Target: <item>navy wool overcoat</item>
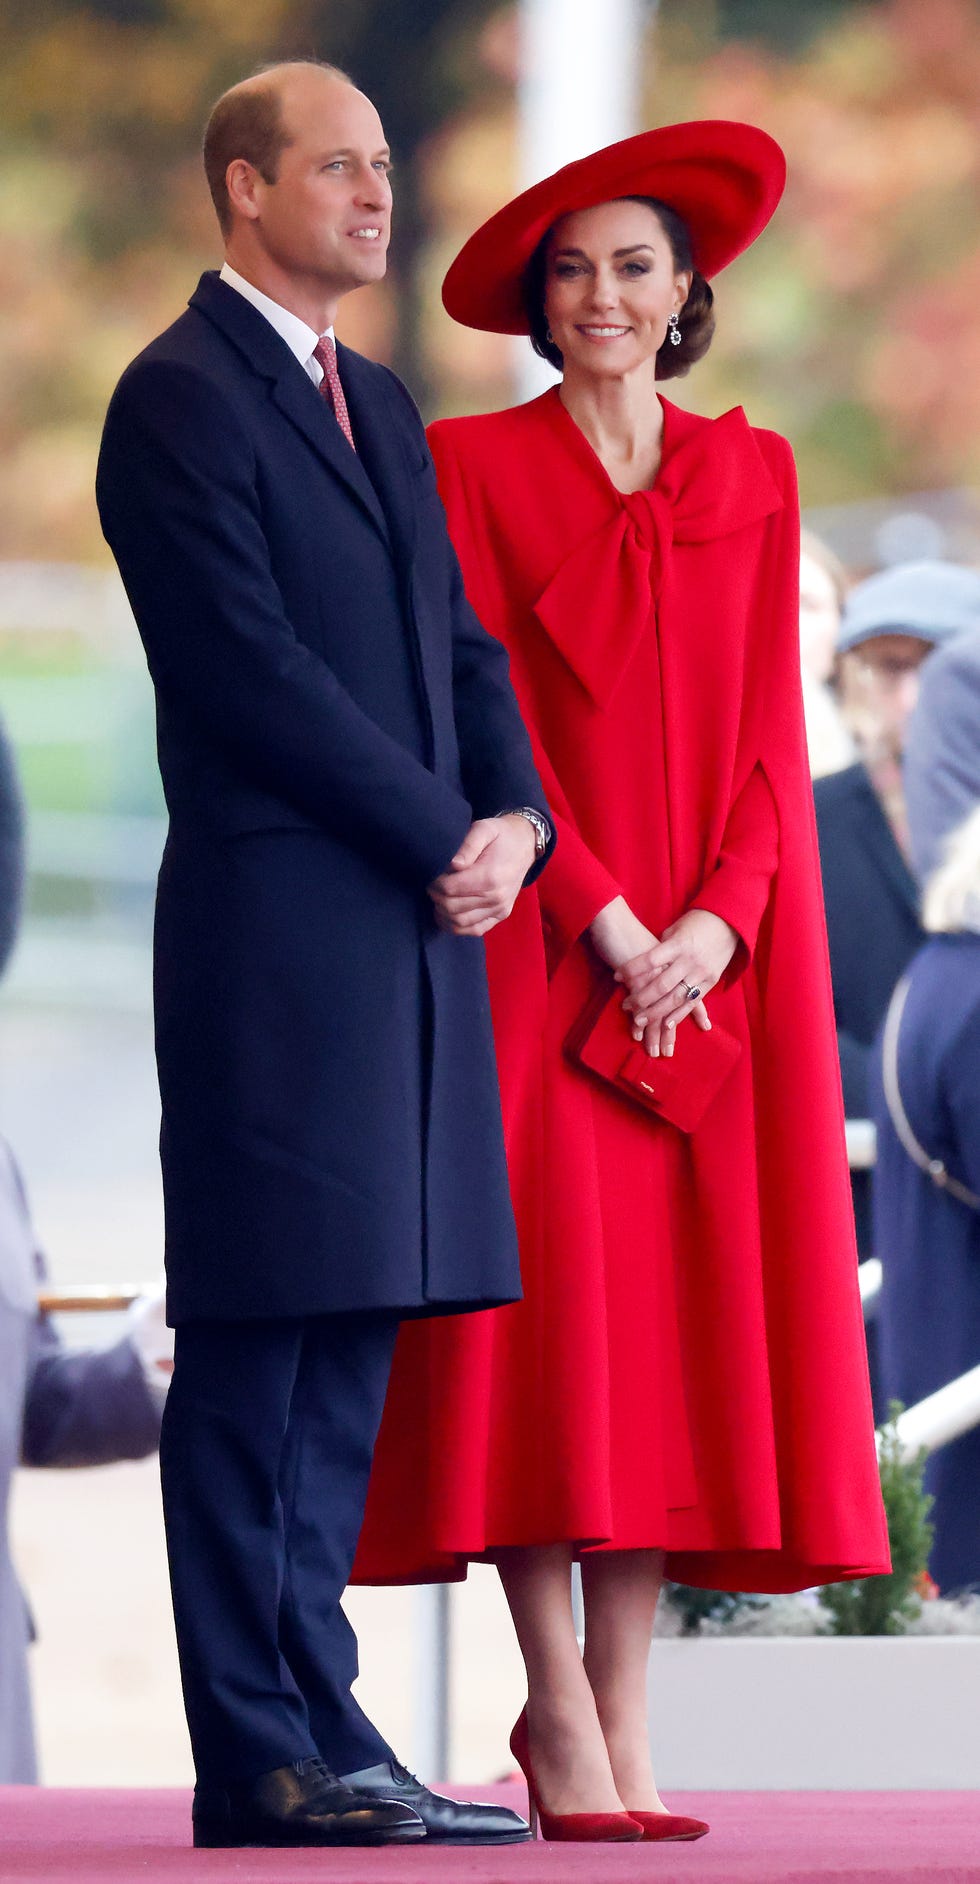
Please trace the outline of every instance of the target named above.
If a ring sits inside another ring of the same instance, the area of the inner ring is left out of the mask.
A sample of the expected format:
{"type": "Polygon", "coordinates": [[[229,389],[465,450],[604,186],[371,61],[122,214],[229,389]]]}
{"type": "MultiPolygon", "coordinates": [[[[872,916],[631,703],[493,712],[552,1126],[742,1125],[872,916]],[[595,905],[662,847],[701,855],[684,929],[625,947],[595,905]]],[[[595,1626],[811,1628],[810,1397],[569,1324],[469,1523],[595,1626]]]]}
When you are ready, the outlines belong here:
{"type": "Polygon", "coordinates": [[[337,355],[359,453],[353,454],[326,403],[274,328],[229,285],[206,273],[185,312],[124,373],[108,412],[96,486],[102,523],[133,605],[157,695],[159,758],[171,822],[158,886],[154,973],[170,1319],[296,1316],[357,1309],[429,1314],[501,1303],[521,1293],[504,1155],[482,941],[438,932],[425,886],[448,865],[473,818],[544,800],[500,645],[481,628],[464,596],[419,415],[391,372],[341,346],[337,355]]]}

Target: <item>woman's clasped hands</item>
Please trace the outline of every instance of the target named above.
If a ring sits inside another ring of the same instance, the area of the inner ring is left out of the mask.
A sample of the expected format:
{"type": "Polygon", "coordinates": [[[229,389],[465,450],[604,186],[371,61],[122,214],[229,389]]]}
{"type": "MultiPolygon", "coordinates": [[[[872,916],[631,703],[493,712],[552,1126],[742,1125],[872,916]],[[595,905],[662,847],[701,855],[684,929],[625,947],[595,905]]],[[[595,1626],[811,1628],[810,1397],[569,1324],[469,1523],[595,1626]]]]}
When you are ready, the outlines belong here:
{"type": "Polygon", "coordinates": [[[706,910],[692,909],[667,928],[660,940],[641,922],[621,896],[601,910],[590,926],[590,937],[598,954],[613,970],[626,991],[622,1007],[632,1019],[634,1037],[652,1057],[673,1056],[677,1027],[689,1015],[704,1032],[712,1026],[701,998],[692,1000],[688,990],[696,987],[702,997],[714,989],[734,955],[739,939],[737,932],[721,918],[706,910]]]}
{"type": "Polygon", "coordinates": [[[677,1028],[689,1014],[704,1031],[711,1030],[703,999],[691,999],[690,989],[697,989],[703,998],[716,986],[731,961],[740,940],[736,931],[723,919],[709,911],[697,908],[688,911],[665,931],[661,941],[618,966],[615,977],[625,986],[624,1010],[632,1017],[634,1038],[642,1041],[652,1057],[673,1055],[677,1028]]]}

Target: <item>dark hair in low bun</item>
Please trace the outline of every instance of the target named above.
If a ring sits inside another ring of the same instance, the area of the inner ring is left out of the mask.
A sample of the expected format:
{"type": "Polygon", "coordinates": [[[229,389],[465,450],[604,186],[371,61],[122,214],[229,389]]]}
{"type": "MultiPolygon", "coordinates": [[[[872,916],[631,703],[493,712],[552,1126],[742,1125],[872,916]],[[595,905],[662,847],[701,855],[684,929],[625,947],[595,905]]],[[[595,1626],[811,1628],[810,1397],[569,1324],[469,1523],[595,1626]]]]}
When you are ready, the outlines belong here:
{"type": "MultiPolygon", "coordinates": [[[[711,284],[694,268],[690,234],[682,217],[669,205],[657,199],[643,196],[631,196],[620,200],[639,202],[654,212],[670,244],[675,272],[692,271],[692,283],[686,302],[679,314],[680,345],[671,344],[669,333],[656,355],[656,377],[661,380],[683,376],[708,351],[715,329],[711,284]]],[[[523,282],[524,300],[533,350],[559,371],[563,368],[563,356],[549,336],[545,305],[548,248],[552,233],[550,228],[538,244],[525,270],[523,282]]]]}
{"type": "Polygon", "coordinates": [[[563,355],[551,339],[545,309],[545,288],[547,269],[547,253],[552,231],[549,229],[536,247],[524,271],[522,290],[532,348],[535,353],[560,372],[563,367],[563,355]]]}

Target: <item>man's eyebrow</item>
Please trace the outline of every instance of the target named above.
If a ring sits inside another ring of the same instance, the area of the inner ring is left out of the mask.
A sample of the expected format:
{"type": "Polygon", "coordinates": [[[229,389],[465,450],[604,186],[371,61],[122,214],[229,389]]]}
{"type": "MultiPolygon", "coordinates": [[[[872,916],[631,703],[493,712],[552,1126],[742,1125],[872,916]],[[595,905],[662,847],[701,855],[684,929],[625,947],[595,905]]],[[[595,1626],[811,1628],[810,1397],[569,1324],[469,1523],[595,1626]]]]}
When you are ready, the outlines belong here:
{"type": "MultiPolygon", "coordinates": [[[[348,156],[355,156],[360,154],[351,147],[342,147],[321,153],[319,161],[323,161],[328,158],[333,159],[348,156]]],[[[391,153],[389,146],[385,145],[374,153],[375,158],[390,159],[391,153]]]]}

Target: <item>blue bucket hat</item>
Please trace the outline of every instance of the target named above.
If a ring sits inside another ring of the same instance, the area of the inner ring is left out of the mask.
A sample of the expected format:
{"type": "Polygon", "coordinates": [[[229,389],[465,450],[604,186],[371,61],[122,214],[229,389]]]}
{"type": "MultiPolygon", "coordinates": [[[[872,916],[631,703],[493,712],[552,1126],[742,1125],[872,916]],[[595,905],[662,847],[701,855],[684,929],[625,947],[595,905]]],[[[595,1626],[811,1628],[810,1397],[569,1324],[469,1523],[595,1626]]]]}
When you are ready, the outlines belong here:
{"type": "Polygon", "coordinates": [[[913,861],[917,876],[923,884],[942,861],[947,840],[980,803],[980,627],[945,644],[923,662],[919,695],[908,726],[903,764],[905,791],[913,861]]]}
{"type": "Polygon", "coordinates": [[[952,563],[930,560],[903,563],[878,573],[855,585],[846,598],[838,638],[838,652],[845,653],[878,635],[901,632],[935,645],[980,626],[980,573],[952,563]]]}

